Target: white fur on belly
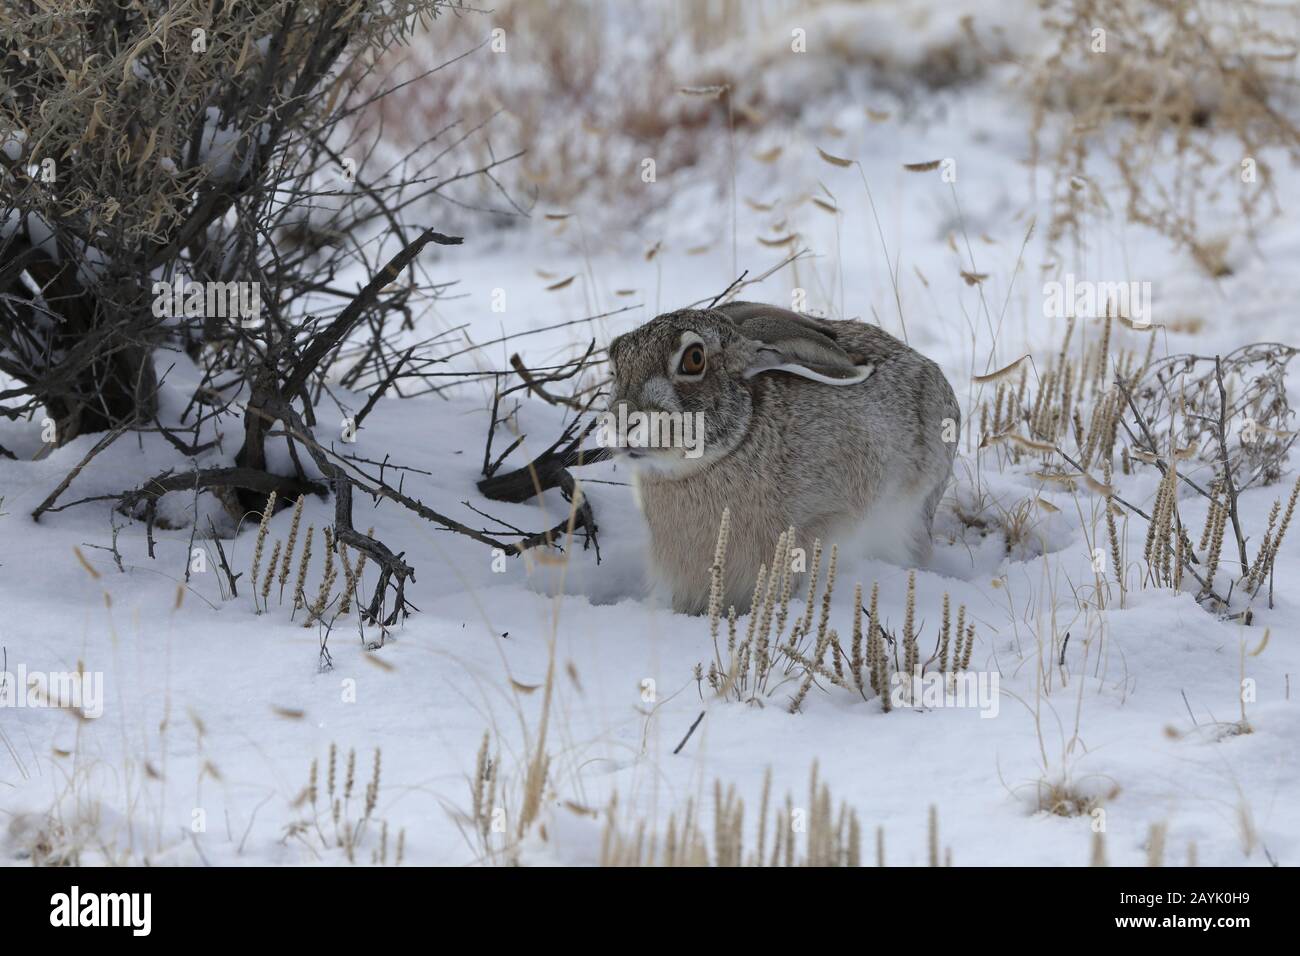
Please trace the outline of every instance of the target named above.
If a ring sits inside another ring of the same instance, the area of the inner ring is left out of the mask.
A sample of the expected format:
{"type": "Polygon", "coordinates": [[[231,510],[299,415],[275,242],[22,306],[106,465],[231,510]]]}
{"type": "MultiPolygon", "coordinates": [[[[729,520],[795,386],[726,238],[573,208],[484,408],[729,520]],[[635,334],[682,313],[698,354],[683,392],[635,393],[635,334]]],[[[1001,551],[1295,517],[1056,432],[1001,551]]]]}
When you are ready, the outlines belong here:
{"type": "Polygon", "coordinates": [[[882,560],[904,567],[913,567],[929,559],[930,543],[924,520],[924,511],[927,494],[888,492],[876,498],[868,513],[852,526],[841,529],[836,536],[842,552],[882,560]]]}

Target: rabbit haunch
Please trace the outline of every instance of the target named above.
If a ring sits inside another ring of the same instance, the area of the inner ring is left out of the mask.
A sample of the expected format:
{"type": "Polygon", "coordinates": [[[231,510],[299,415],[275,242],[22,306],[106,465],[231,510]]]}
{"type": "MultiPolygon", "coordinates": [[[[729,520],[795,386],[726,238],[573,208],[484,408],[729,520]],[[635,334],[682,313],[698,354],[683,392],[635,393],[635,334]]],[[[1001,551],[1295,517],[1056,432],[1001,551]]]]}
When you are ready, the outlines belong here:
{"type": "Polygon", "coordinates": [[[731,509],[724,587],[724,606],[748,607],[761,564],[770,560],[778,537],[792,525],[797,533],[790,547],[810,550],[814,538],[845,551],[915,566],[929,558],[932,518],[950,477],[961,415],[954,395],[939,366],[879,328],[859,322],[821,320],[767,305],[733,302],[716,309],[669,312],[612,341],[609,352],[615,373],[608,416],[658,413],[692,420],[696,440],[689,449],[671,441],[648,444],[611,441],[617,457],[632,465],[638,502],[650,529],[650,566],[657,584],[670,593],[675,610],[700,614],[707,608],[714,547],[723,509],[731,509]]]}

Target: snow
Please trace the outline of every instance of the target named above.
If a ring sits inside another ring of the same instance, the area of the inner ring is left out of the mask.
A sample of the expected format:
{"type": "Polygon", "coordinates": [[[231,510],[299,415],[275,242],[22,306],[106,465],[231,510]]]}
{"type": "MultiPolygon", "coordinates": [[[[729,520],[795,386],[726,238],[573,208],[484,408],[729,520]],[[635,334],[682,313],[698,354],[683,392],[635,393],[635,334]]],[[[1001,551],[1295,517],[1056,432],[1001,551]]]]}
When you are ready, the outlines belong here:
{"type": "MultiPolygon", "coordinates": [[[[214,181],[222,182],[238,179],[251,167],[253,146],[246,146],[238,167],[234,164],[240,152],[242,139],[241,132],[233,123],[223,122],[221,111],[216,107],[207,107],[205,111],[205,121],[198,152],[200,162],[207,166],[214,181]]],[[[266,132],[264,126],[258,128],[259,138],[265,137],[266,132]]]]}
{"type": "MultiPolygon", "coordinates": [[[[93,862],[195,864],[345,863],[323,795],[315,814],[301,800],[312,760],[320,760],[321,790],[330,746],[356,751],[358,786],[344,815],[356,819],[376,748],[383,756],[375,818],[389,824],[389,862],[400,829],[407,863],[461,865],[487,861],[466,820],[476,753],[485,730],[498,754],[507,819],[514,820],[547,695],[538,688],[556,668],[549,724],[550,784],[541,819],[519,851],[528,864],[597,863],[603,822],[574,808],[605,808],[610,798],[660,831],[689,797],[709,808],[715,778],[738,788],[751,832],[766,769],[777,795],[806,793],[810,766],[857,812],[867,834],[883,827],[890,864],[924,864],[929,806],[957,865],[1085,865],[1098,817],[1038,812],[1038,795],[1054,784],[1102,801],[1109,862],[1141,865],[1152,825],[1167,825],[1167,860],[1181,864],[1193,842],[1200,864],[1258,865],[1300,857],[1300,686],[1300,604],[1287,586],[1300,572],[1294,539],[1279,554],[1274,608],[1257,607],[1253,626],[1216,619],[1186,593],[1131,587],[1127,607],[1082,614],[1075,594],[1093,586],[1091,542],[1073,495],[1030,478],[1031,467],[979,471],[966,441],[936,527],[936,553],[915,584],[923,645],[933,637],[944,592],[978,624],[972,670],[1000,677],[996,717],[968,708],[882,710],[839,689],[810,692],[799,714],[788,713],[788,685],[759,706],[719,701],[692,674],[713,657],[706,620],[675,615],[645,593],[646,533],[623,471],[608,463],[575,470],[600,524],[600,560],[576,543],[566,564],[511,558],[500,573],[486,546],[433,528],[393,505],[356,501],[356,518],[417,568],[408,593],[419,610],[376,650],[348,615],[327,639],[333,667],[320,668],[320,630],[290,619],[291,602],[256,614],[245,575],[238,598],[223,600],[214,546],[177,601],[191,542],[192,498],[168,495],[152,561],[140,526],[94,502],[31,521],[28,515],[99,438],[87,434],[41,458],[40,422],[4,422],[0,440],[19,460],[0,459],[0,638],[10,670],[103,672],[107,701],[98,720],[44,708],[0,709],[0,859],[23,864],[39,834],[93,862]],[[959,524],[954,505],[995,517],[1030,497],[1048,501],[1009,555],[998,527],[983,536],[959,524]],[[1247,733],[1235,733],[1243,675],[1255,683],[1247,733]],[[114,519],[125,572],[108,555],[114,519]],[[706,716],[679,754],[672,753],[702,710],[706,716]]],[[[813,312],[876,321],[943,365],[969,419],[980,395],[971,374],[1058,347],[1064,324],[1042,314],[1048,252],[1040,228],[1020,253],[1031,220],[1045,218],[1046,181],[1029,171],[1024,99],[997,74],[910,102],[883,88],[868,102],[843,91],[803,102],[798,119],[737,137],[737,265],[757,276],[792,251],[757,241],[797,230],[813,256],[745,290],[744,298],[788,306],[802,289],[813,312]],[[861,161],[891,259],[897,257],[901,320],[875,221],[857,170],[822,163],[816,148],[861,161]],[[901,164],[955,157],[955,184],[901,164]],[[841,213],[833,217],[805,198],[829,192],[841,213]],[[960,269],[989,274],[981,288],[965,284],[960,269]],[[772,164],[753,157],[781,145],[772,164]]],[[[727,149],[700,165],[659,176],[650,214],[623,233],[591,238],[572,222],[543,220],[499,237],[468,234],[464,246],[430,256],[430,274],[458,279],[457,293],[422,317],[418,337],[466,323],[473,343],[631,306],[627,311],[462,355],[455,368],[503,368],[515,349],[531,362],[555,363],[669,309],[715,295],[734,278],[727,149]],[[496,289],[506,290],[506,312],[491,309],[496,289]]],[[[1254,341],[1292,341],[1300,275],[1280,266],[1300,255],[1300,226],[1280,219],[1255,242],[1225,213],[1234,274],[1211,279],[1165,240],[1116,216],[1090,222],[1089,245],[1071,269],[1092,279],[1151,281],[1155,333],[1117,331],[1121,346],[1206,354],[1254,341]]],[[[405,491],[470,526],[485,524],[464,502],[529,531],[554,526],[568,511],[557,491],[520,506],[487,501],[475,493],[489,416],[489,386],[478,383],[435,397],[380,400],[347,452],[410,466],[405,491]]],[[[123,490],[185,460],[157,434],[117,441],[74,481],[62,501],[123,490]]],[[[902,620],[908,569],[842,554],[832,625],[848,633],[853,584],[880,582],[881,614],[892,627],[902,620]]],[[[561,411],[526,401],[517,419],[526,439],[509,461],[520,465],[559,435],[561,411]]],[[[164,353],[163,420],[176,420],[199,376],[183,355],[164,353]]],[[[1290,479],[1242,495],[1242,523],[1257,536],[1290,479]]],[[[250,567],[257,515],[223,546],[236,570],[250,567]]],[[[203,147],[220,177],[234,147],[212,120],[203,147]]],[[[1155,494],[1154,477],[1116,476],[1120,494],[1146,508],[1155,494]]],[[[332,387],[348,409],[318,408],[323,437],[366,399],[332,387]]],[[[331,524],[333,502],[309,498],[301,524],[331,524]]],[[[197,464],[229,464],[239,429],[228,420],[224,445],[197,464]]],[[[235,521],[204,497],[200,525],[235,521]]],[[[356,862],[370,863],[381,837],[369,826],[356,862]]],[[[1127,524],[1127,549],[1140,555],[1146,524],[1127,524]]],[[[1198,530],[1205,503],[1189,496],[1179,506],[1198,530]]],[[[288,536],[288,511],[273,516],[267,543],[288,536]]],[[[1116,178],[1102,166],[1093,171],[1104,192],[1116,178]]],[[[819,14],[832,29],[844,10],[819,14]]],[[[1277,157],[1279,177],[1298,172],[1277,157]]],[[[318,556],[306,590],[319,584],[318,556]]]]}
{"type": "Polygon", "coordinates": [[[33,248],[39,250],[55,262],[59,261],[60,257],[58,248],[54,238],[54,233],[42,217],[34,213],[27,216],[27,237],[33,248]]]}

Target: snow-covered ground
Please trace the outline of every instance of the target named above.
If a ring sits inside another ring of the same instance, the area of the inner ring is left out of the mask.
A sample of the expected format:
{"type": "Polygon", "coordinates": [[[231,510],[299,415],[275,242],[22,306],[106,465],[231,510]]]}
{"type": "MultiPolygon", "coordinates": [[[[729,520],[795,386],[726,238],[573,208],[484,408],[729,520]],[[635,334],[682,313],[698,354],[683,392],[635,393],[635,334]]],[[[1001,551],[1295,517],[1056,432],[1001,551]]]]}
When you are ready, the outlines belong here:
{"type": "MultiPolygon", "coordinates": [[[[882,827],[890,864],[924,864],[929,807],[937,806],[940,840],[957,864],[1086,864],[1101,824],[1110,863],[1145,863],[1151,827],[1166,826],[1166,862],[1240,865],[1300,859],[1300,669],[1300,557],[1292,539],[1277,559],[1275,607],[1258,606],[1251,627],[1217,619],[1185,593],[1135,586],[1146,523],[1126,525],[1133,565],[1127,607],[1082,613],[1078,593],[1094,583],[1089,490],[1068,493],[984,456],[979,479],[990,517],[1037,496],[1060,510],[1034,509],[1029,545],[1010,554],[997,527],[983,535],[956,520],[952,503],[976,481],[976,453],[964,434],[955,484],[939,515],[935,558],[917,574],[917,620],[930,647],[944,592],[978,624],[971,670],[999,675],[997,709],[882,709],[841,689],[814,690],[792,715],[787,684],[759,706],[720,701],[692,673],[714,655],[706,620],[673,614],[644,597],[646,531],[623,471],[608,463],[575,470],[600,524],[600,557],[576,545],[565,562],[509,559],[503,571],[485,546],[433,528],[394,505],[357,500],[357,519],[417,568],[408,593],[419,610],[373,651],[346,616],[327,639],[333,667],[320,667],[320,630],[290,619],[291,601],[258,615],[243,578],[239,598],[223,600],[215,557],[178,593],[191,541],[188,494],[164,502],[177,527],[157,530],[156,558],[148,558],[144,530],[97,501],[31,521],[29,514],[98,439],[87,434],[39,459],[41,423],[0,422],[0,442],[20,460],[0,459],[0,638],[9,671],[102,673],[102,716],[89,720],[49,708],[0,709],[0,859],[23,863],[35,847],[79,848],[84,862],[345,863],[325,794],[330,745],[337,745],[340,790],[348,751],[356,750],[357,780],[342,821],[361,817],[377,750],[382,758],[376,805],[354,860],[371,863],[387,823],[390,864],[401,832],[404,863],[470,864],[488,859],[468,820],[476,755],[485,731],[500,762],[499,804],[512,831],[545,709],[549,774],[542,815],[519,849],[523,863],[596,863],[606,808],[615,790],[623,817],[659,829],[693,797],[709,817],[715,779],[744,796],[751,834],[765,771],[803,806],[811,765],[870,833],[882,827]],[[1097,799],[1105,814],[1062,816],[1035,810],[1045,785],[1097,799]],[[1248,733],[1225,733],[1241,716],[1242,677],[1253,680],[1248,733]],[[303,798],[313,760],[320,761],[317,807],[303,798]],[[124,573],[105,551],[116,519],[124,573]],[[680,753],[672,753],[702,710],[706,715],[680,753]]],[[[1024,95],[998,73],[906,103],[887,90],[809,101],[796,122],[737,136],[734,203],[725,129],[715,156],[698,168],[657,170],[650,215],[621,233],[587,234],[581,215],[480,236],[428,258],[433,276],[458,279],[454,294],[420,319],[419,335],[467,325],[447,351],[604,312],[614,315],[482,348],[454,360],[455,370],[506,368],[511,352],[550,365],[666,311],[721,292],[741,269],[758,276],[801,245],[812,254],[744,291],[744,298],[789,306],[802,291],[808,310],[879,323],[943,365],[969,417],[982,395],[972,375],[1057,348],[1064,323],[1044,316],[1043,282],[1066,271],[1094,280],[1151,282],[1153,333],[1119,331],[1116,346],[1208,354],[1256,341],[1294,342],[1300,227],[1290,216],[1266,228],[1255,246],[1225,213],[1233,274],[1212,279],[1164,239],[1115,216],[1089,221],[1086,251],[1067,265],[1049,258],[1040,229],[1025,242],[1030,222],[1047,216],[1029,166],[1024,95]],[[954,158],[956,179],[903,170],[903,164],[954,158]],[[861,162],[880,227],[857,171],[822,161],[817,150],[861,162]],[[901,316],[886,264],[897,258],[901,316]],[[777,248],[760,242],[799,233],[798,243],[777,248]],[[970,286],[960,271],[989,276],[970,286]]],[[[554,526],[568,511],[557,491],[522,506],[490,502],[475,493],[489,417],[490,384],[476,383],[433,397],[381,400],[348,452],[409,467],[405,491],[475,528],[486,524],[467,504],[528,531],[554,526]]],[[[62,500],[120,491],[185,460],[159,435],[118,440],[75,480],[62,500]]],[[[901,622],[908,570],[843,554],[832,625],[850,631],[852,585],[880,582],[883,619],[901,622]]],[[[526,438],[508,461],[521,464],[555,440],[565,420],[558,408],[525,400],[516,421],[526,438]]],[[[164,420],[176,420],[199,376],[183,356],[162,353],[164,420]]],[[[1290,479],[1242,496],[1243,525],[1260,536],[1272,501],[1289,493],[1290,479]]],[[[1147,508],[1158,478],[1150,468],[1116,480],[1123,497],[1147,508]]],[[[257,515],[224,548],[237,571],[250,567],[257,515]]],[[[309,499],[302,524],[329,525],[333,502],[309,499]]],[[[325,398],[318,412],[322,438],[347,414],[325,398]]],[[[232,420],[222,449],[199,464],[228,463],[239,442],[232,420]]],[[[1180,505],[1198,531],[1206,504],[1192,495],[1180,505]]],[[[287,537],[291,513],[273,517],[268,542],[287,537]]],[[[1098,165],[1099,187],[1113,190],[1115,174],[1098,165]]],[[[366,397],[333,390],[354,412],[366,397]]],[[[1100,326],[1085,322],[1077,334],[1094,342],[1100,326]]]]}

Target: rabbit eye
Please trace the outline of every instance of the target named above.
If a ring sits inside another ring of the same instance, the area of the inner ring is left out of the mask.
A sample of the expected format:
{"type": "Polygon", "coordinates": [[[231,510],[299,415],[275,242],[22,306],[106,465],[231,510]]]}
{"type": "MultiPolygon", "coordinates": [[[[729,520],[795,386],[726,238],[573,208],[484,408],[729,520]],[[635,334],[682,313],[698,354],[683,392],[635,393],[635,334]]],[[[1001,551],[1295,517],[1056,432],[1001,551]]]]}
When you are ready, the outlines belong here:
{"type": "Polygon", "coordinates": [[[696,343],[687,348],[681,357],[678,373],[690,375],[698,375],[704,372],[706,361],[705,349],[702,344],[696,343]]]}

